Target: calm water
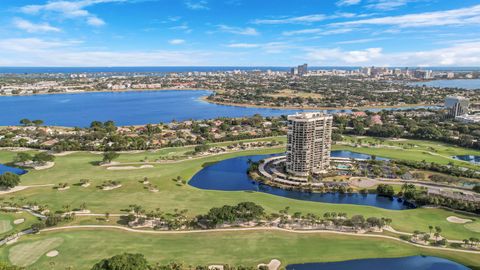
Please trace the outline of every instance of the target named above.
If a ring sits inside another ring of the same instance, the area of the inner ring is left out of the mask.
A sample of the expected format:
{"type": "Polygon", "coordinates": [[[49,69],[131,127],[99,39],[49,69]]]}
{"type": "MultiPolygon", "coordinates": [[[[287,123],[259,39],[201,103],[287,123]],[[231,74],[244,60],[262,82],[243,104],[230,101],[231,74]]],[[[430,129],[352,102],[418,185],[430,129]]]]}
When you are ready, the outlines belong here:
{"type": "Polygon", "coordinates": [[[480,89],[480,79],[456,79],[454,80],[437,80],[425,82],[415,82],[410,84],[415,85],[421,86],[425,85],[431,87],[453,88],[460,88],[472,90],[475,89],[480,89]]]}
{"type": "MultiPolygon", "coordinates": [[[[22,118],[37,119],[44,120],[46,125],[69,126],[77,126],[82,127],[89,126],[92,121],[97,120],[102,121],[113,120],[118,125],[138,125],[150,123],[169,122],[173,120],[181,121],[192,119],[210,119],[218,117],[236,117],[251,116],[255,114],[260,114],[266,116],[276,116],[295,113],[300,110],[291,110],[260,108],[254,108],[220,105],[210,103],[200,100],[201,97],[210,95],[210,91],[167,90],[169,91],[133,91],[116,93],[110,92],[70,94],[37,95],[27,96],[6,96],[0,97],[0,125],[17,125],[22,118]]],[[[343,112],[351,112],[348,110],[329,110],[328,113],[343,112]]]]}
{"type": "Polygon", "coordinates": [[[27,171],[19,168],[11,167],[1,164],[0,165],[0,175],[5,173],[8,172],[14,173],[20,175],[27,173],[27,171]]]}
{"type": "Polygon", "coordinates": [[[411,256],[413,257],[393,258],[371,259],[355,260],[325,263],[311,263],[287,265],[286,269],[289,270],[386,270],[384,269],[393,270],[466,270],[471,269],[449,260],[436,257],[424,256],[411,256]]]}
{"type": "MultiPolygon", "coordinates": [[[[229,191],[254,191],[261,192],[293,199],[318,202],[342,204],[351,204],[372,206],[394,210],[402,210],[412,208],[396,199],[379,196],[375,194],[362,194],[314,193],[286,190],[258,183],[251,179],[246,172],[248,168],[248,160],[257,161],[274,155],[257,155],[253,156],[248,156],[240,157],[224,160],[204,168],[192,177],[188,184],[201,189],[229,191]]],[[[335,156],[338,151],[333,151],[331,156],[335,156]]],[[[341,151],[344,157],[348,151],[341,151]]],[[[357,155],[352,153],[352,157],[357,155]]]]}
{"type": "MultiPolygon", "coordinates": [[[[354,152],[341,150],[336,150],[338,151],[332,151],[331,153],[331,157],[349,158],[358,159],[363,159],[367,160],[372,159],[372,156],[367,154],[358,153],[354,152]]],[[[381,157],[375,157],[376,160],[382,160],[386,161],[389,160],[389,159],[381,157]]]]}
{"type": "Polygon", "coordinates": [[[480,164],[480,156],[468,155],[457,155],[459,156],[455,156],[452,158],[458,159],[463,161],[467,161],[472,163],[475,164],[480,164]]]}

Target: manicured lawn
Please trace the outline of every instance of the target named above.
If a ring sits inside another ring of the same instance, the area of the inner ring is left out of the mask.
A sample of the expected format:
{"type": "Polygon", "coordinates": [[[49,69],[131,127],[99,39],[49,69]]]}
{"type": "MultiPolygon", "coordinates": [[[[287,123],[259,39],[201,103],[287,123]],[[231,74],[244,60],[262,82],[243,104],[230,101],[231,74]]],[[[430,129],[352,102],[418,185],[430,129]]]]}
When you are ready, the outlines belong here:
{"type": "Polygon", "coordinates": [[[7,219],[1,219],[4,218],[0,216],[0,234],[6,233],[10,231],[12,228],[11,220],[7,219]]]}
{"type": "Polygon", "coordinates": [[[8,258],[11,263],[15,265],[24,267],[29,266],[33,264],[40,258],[50,251],[59,246],[64,242],[63,238],[57,237],[51,237],[36,241],[32,241],[18,244],[12,247],[9,251],[8,258]]]}
{"type": "MultiPolygon", "coordinates": [[[[42,171],[32,171],[25,175],[21,176],[22,185],[69,183],[71,188],[64,191],[59,191],[50,187],[34,188],[4,196],[5,200],[13,196],[18,203],[21,197],[26,202],[36,202],[42,205],[47,205],[52,210],[62,210],[66,205],[71,209],[79,207],[82,203],[86,203],[88,209],[95,213],[118,213],[132,204],[142,205],[147,211],[158,208],[166,212],[171,212],[175,209],[188,209],[188,215],[193,216],[205,213],[211,208],[227,204],[232,205],[244,201],[252,201],[261,205],[269,212],[277,212],[289,205],[292,212],[313,213],[322,215],[326,212],[345,212],[349,215],[362,214],[366,216],[388,217],[393,219],[392,226],[398,230],[412,232],[416,230],[426,231],[429,225],[442,227],[444,236],[453,239],[462,239],[480,235],[479,233],[466,229],[463,225],[450,223],[445,219],[453,214],[448,211],[437,209],[420,209],[397,211],[371,207],[353,205],[320,203],[295,200],[257,192],[229,192],[201,190],[187,185],[179,185],[171,179],[180,176],[187,181],[206,163],[213,162],[241,155],[263,154],[283,151],[282,148],[266,150],[248,151],[179,162],[168,164],[155,164],[154,168],[138,170],[120,171],[110,171],[103,167],[95,166],[95,162],[100,160],[102,156],[85,152],[81,152],[61,157],[57,157],[56,164],[53,168],[42,171]],[[123,187],[110,191],[104,191],[95,187],[107,180],[116,180],[121,181],[123,187]],[[144,188],[143,184],[138,182],[147,176],[151,183],[158,186],[159,192],[155,193],[150,192],[144,188]],[[84,178],[90,179],[92,183],[90,187],[85,188],[74,185],[84,178]]],[[[1,151],[0,157],[13,157],[12,153],[1,151]]],[[[126,157],[131,154],[121,154],[126,157]]]]}
{"type": "Polygon", "coordinates": [[[8,235],[14,232],[18,232],[30,227],[33,223],[37,222],[37,218],[25,212],[21,213],[10,213],[0,212],[0,238],[2,238],[6,235],[8,235]],[[15,226],[14,221],[18,219],[24,219],[25,221],[20,224],[16,225],[15,226]]]}
{"type": "MultiPolygon", "coordinates": [[[[11,194],[0,196],[5,201],[12,199],[21,204],[32,202],[47,206],[53,211],[62,209],[67,206],[72,210],[85,202],[88,209],[95,213],[119,213],[133,203],[141,205],[148,211],[158,208],[165,212],[172,212],[176,209],[188,209],[189,217],[205,213],[211,208],[227,204],[232,205],[244,201],[252,201],[263,206],[268,213],[277,212],[289,206],[291,212],[313,213],[321,215],[326,212],[345,212],[350,216],[359,214],[393,219],[392,227],[398,230],[411,232],[415,230],[428,231],[428,225],[441,226],[444,237],[461,240],[472,237],[480,238],[480,220],[476,217],[467,216],[440,209],[417,209],[397,211],[365,206],[321,203],[295,200],[257,192],[230,192],[202,190],[186,185],[179,185],[171,179],[180,176],[187,181],[206,164],[238,156],[283,152],[283,146],[275,149],[246,151],[164,164],[155,164],[153,168],[140,170],[114,171],[94,165],[102,159],[101,155],[83,152],[57,157],[54,168],[41,171],[31,171],[21,177],[22,185],[69,183],[71,188],[61,192],[50,187],[34,188],[11,194]],[[110,191],[103,191],[95,187],[108,180],[121,181],[123,187],[110,191]],[[474,220],[469,225],[449,223],[446,218],[453,215],[474,220]],[[138,182],[147,176],[151,183],[158,186],[159,192],[153,193],[145,189],[143,184],[138,182]],[[86,188],[76,185],[82,179],[91,179],[91,186],[86,188]]],[[[37,269],[49,269],[51,261],[55,262],[56,269],[63,269],[68,266],[73,266],[77,269],[88,269],[99,260],[125,251],[145,253],[152,262],[166,263],[174,259],[189,264],[218,263],[247,264],[252,265],[278,257],[284,263],[294,263],[343,260],[362,258],[407,256],[422,254],[440,256],[479,267],[480,259],[478,255],[427,250],[388,240],[371,239],[333,235],[304,235],[276,232],[240,232],[179,235],[146,235],[107,230],[95,231],[44,232],[39,235],[23,237],[17,244],[0,248],[1,258],[23,264],[33,263],[37,269]],[[39,240],[48,240],[46,247],[59,250],[60,256],[48,259],[44,254],[50,250],[31,251],[39,240]],[[58,238],[64,240],[57,248],[59,242],[58,238]]],[[[407,143],[422,145],[402,151],[391,149],[356,148],[336,145],[334,149],[343,149],[393,158],[448,162],[446,156],[457,154],[477,154],[477,152],[444,145],[437,149],[436,155],[424,154],[431,142],[411,141],[407,143]],[[426,150],[417,151],[419,147],[426,150]]],[[[162,156],[181,155],[193,149],[192,147],[162,149],[156,152],[148,152],[120,155],[119,162],[137,162],[145,158],[153,160],[162,156]]],[[[27,215],[27,222],[12,229],[19,230],[37,221],[27,214],[0,213],[0,220],[14,220],[16,215],[27,215]]],[[[107,224],[94,217],[80,217],[68,224],[107,224]]],[[[17,153],[0,150],[0,163],[7,163],[12,161],[17,153]]],[[[115,224],[116,220],[113,216],[108,224],[115,224]]],[[[277,139],[284,140],[284,136],[277,139]]]]}
{"type": "Polygon", "coordinates": [[[355,143],[361,140],[362,144],[375,144],[385,146],[383,147],[355,147],[337,144],[332,149],[341,150],[346,150],[385,157],[394,159],[409,160],[433,162],[441,164],[447,164],[452,161],[456,165],[480,170],[480,166],[464,161],[453,159],[452,156],[461,155],[480,155],[480,151],[466,148],[459,147],[439,142],[416,140],[401,140],[381,139],[369,137],[363,137],[360,139],[356,137],[344,136],[344,142],[351,142],[355,143]],[[393,148],[385,148],[388,147],[397,147],[397,149],[393,148]]]}
{"type": "Polygon", "coordinates": [[[109,230],[74,230],[69,231],[42,233],[38,235],[25,237],[18,243],[2,249],[0,253],[0,258],[4,260],[12,259],[19,260],[25,263],[33,261],[24,254],[34,253],[36,259],[39,253],[44,253],[33,266],[37,269],[50,269],[53,261],[56,269],[64,269],[71,266],[75,269],[90,269],[92,265],[101,259],[125,252],[145,254],[148,260],[152,262],[168,263],[174,260],[185,265],[210,264],[232,264],[255,265],[262,262],[267,262],[275,258],[281,260],[283,266],[294,263],[337,261],[365,258],[392,257],[399,257],[417,255],[429,255],[447,258],[469,266],[480,267],[480,255],[424,249],[392,240],[367,238],[326,234],[313,234],[303,235],[285,232],[231,232],[178,235],[147,235],[109,230]],[[51,249],[57,249],[60,253],[56,258],[49,258],[43,255],[51,249]],[[33,247],[38,245],[39,241],[45,241],[49,243],[48,247],[34,252],[33,247]],[[56,247],[61,238],[64,242],[56,247]],[[54,243],[55,247],[49,244],[54,243]]]}

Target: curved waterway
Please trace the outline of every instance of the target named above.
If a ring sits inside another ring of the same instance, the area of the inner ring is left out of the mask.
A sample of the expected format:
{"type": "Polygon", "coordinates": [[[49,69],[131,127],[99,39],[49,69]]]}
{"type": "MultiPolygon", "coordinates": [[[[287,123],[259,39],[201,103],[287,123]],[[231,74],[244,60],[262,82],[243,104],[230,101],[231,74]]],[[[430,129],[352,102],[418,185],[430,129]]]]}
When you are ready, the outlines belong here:
{"type": "Polygon", "coordinates": [[[475,164],[480,165],[480,156],[472,155],[459,155],[457,156],[452,157],[459,160],[460,160],[469,162],[475,164]]]}
{"type": "MultiPolygon", "coordinates": [[[[22,118],[35,119],[41,119],[48,125],[75,127],[88,127],[93,120],[103,121],[112,120],[118,125],[138,125],[150,123],[169,122],[173,120],[181,121],[193,119],[210,119],[220,117],[238,117],[251,116],[255,114],[260,114],[264,116],[277,116],[296,113],[301,110],[258,108],[222,105],[205,102],[201,98],[210,95],[212,91],[194,90],[163,90],[159,91],[98,92],[70,94],[57,94],[22,96],[0,96],[0,126],[11,125],[17,125],[22,118]]],[[[349,110],[328,110],[329,113],[344,112],[352,112],[349,110]]],[[[380,109],[370,109],[375,112],[380,109]]],[[[411,107],[415,108],[426,108],[424,107],[411,107]]]]}
{"type": "MultiPolygon", "coordinates": [[[[376,207],[393,210],[401,210],[413,208],[412,206],[404,203],[398,199],[385,197],[374,194],[361,194],[317,193],[288,190],[270,186],[254,181],[246,172],[249,166],[248,164],[250,160],[255,162],[275,155],[256,155],[252,156],[245,156],[224,160],[214,164],[205,164],[205,167],[191,178],[189,185],[202,189],[210,190],[233,191],[250,191],[261,192],[292,199],[326,203],[363,205],[376,207]]],[[[347,151],[332,151],[332,156],[350,157],[346,153],[350,153],[351,157],[357,157],[359,154],[363,158],[368,158],[368,155],[360,154],[347,151]]]]}
{"type": "Polygon", "coordinates": [[[317,263],[295,264],[287,265],[286,269],[289,270],[361,270],[407,270],[469,270],[470,268],[449,260],[436,257],[424,256],[410,256],[412,257],[392,258],[364,259],[358,260],[353,260],[337,262],[317,263]]]}

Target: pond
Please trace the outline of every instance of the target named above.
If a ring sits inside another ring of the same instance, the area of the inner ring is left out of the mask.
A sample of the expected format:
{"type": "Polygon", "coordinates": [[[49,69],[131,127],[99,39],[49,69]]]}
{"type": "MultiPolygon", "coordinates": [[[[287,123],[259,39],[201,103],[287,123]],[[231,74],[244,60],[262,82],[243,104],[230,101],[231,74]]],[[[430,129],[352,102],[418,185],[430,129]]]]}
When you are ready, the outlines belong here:
{"type": "MultiPolygon", "coordinates": [[[[360,159],[368,160],[372,159],[372,155],[365,154],[348,151],[340,150],[336,151],[332,151],[331,153],[331,157],[347,158],[360,159]]],[[[375,156],[375,160],[380,160],[387,161],[390,159],[375,156]]]]}
{"type": "Polygon", "coordinates": [[[361,270],[383,270],[385,269],[392,270],[466,270],[471,269],[449,260],[436,257],[424,256],[410,256],[412,257],[392,258],[364,259],[358,260],[353,260],[337,262],[319,263],[293,264],[286,267],[287,270],[361,270]]]}
{"type": "Polygon", "coordinates": [[[18,175],[23,175],[23,174],[27,173],[27,171],[19,168],[11,167],[1,164],[0,165],[0,175],[5,174],[3,173],[9,172],[14,173],[18,175]]]}
{"type": "MultiPolygon", "coordinates": [[[[412,206],[404,203],[398,199],[385,197],[374,194],[361,194],[317,193],[288,190],[276,187],[273,187],[254,181],[246,172],[249,166],[248,164],[250,160],[255,162],[275,155],[255,155],[253,156],[246,156],[229,159],[221,161],[212,165],[207,165],[190,179],[189,185],[202,189],[210,190],[233,191],[250,191],[261,192],[292,199],[326,203],[364,205],[371,206],[394,210],[401,210],[413,208],[412,206]]],[[[336,155],[338,151],[332,151],[332,156],[336,155]]],[[[347,151],[343,151],[342,155],[346,155],[347,151]]]]}
{"type": "Polygon", "coordinates": [[[480,165],[480,156],[470,155],[459,155],[457,156],[452,157],[459,160],[470,162],[471,163],[480,165]]]}
{"type": "MultiPolygon", "coordinates": [[[[81,127],[89,126],[91,122],[95,120],[101,121],[114,120],[118,126],[138,125],[150,123],[169,122],[173,120],[181,121],[193,119],[210,119],[220,117],[243,117],[258,114],[265,116],[277,116],[296,113],[300,110],[260,108],[222,105],[215,104],[204,101],[200,98],[210,95],[213,91],[193,90],[163,90],[159,91],[98,92],[70,94],[57,94],[22,96],[0,96],[0,126],[13,125],[18,125],[21,118],[35,119],[42,119],[46,125],[65,126],[72,127],[76,126],[81,127]]],[[[329,113],[342,112],[352,112],[349,110],[328,110],[329,113]]],[[[425,108],[423,106],[409,108],[425,108]]],[[[375,112],[380,109],[370,109],[375,112]]]]}

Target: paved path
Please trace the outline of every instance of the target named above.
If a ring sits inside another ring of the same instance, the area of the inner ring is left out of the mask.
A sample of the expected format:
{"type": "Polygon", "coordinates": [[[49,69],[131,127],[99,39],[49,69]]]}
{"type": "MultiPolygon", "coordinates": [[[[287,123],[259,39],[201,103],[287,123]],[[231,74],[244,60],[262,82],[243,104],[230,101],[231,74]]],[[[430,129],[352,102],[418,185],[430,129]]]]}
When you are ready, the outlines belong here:
{"type": "Polygon", "coordinates": [[[42,184],[44,185],[39,185],[21,186],[17,186],[13,188],[6,190],[4,190],[0,191],[0,195],[2,195],[16,192],[24,190],[30,188],[43,187],[54,186],[54,184],[42,184]]]}
{"type": "Polygon", "coordinates": [[[427,246],[409,242],[407,242],[395,237],[383,235],[367,234],[361,234],[345,232],[322,230],[294,230],[275,227],[266,227],[244,228],[222,229],[200,230],[178,231],[159,231],[139,230],[120,226],[108,225],[74,225],[72,226],[68,226],[49,228],[41,230],[43,232],[47,232],[63,230],[90,229],[116,229],[135,233],[150,234],[166,234],[164,235],[173,234],[195,234],[202,233],[225,232],[252,231],[278,231],[301,234],[330,234],[347,235],[360,237],[379,238],[392,240],[422,248],[458,252],[476,254],[480,254],[480,251],[469,250],[465,250],[431,246],[427,246]]]}

